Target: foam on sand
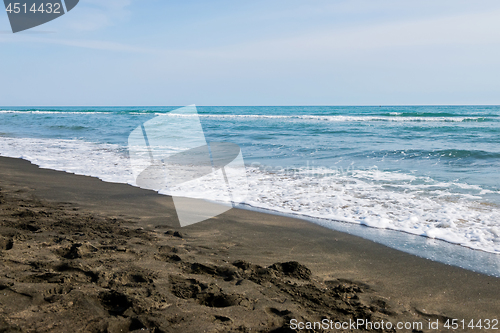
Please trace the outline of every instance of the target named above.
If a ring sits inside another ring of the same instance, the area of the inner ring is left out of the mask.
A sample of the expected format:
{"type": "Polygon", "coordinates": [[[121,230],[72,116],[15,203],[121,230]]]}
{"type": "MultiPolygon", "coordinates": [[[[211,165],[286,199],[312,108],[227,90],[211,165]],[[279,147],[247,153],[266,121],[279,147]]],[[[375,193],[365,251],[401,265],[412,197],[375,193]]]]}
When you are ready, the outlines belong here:
{"type": "MultiPolygon", "coordinates": [[[[297,216],[321,219],[323,225],[328,226],[336,221],[342,221],[374,228],[395,230],[457,244],[474,249],[500,254],[500,208],[482,200],[482,194],[492,192],[478,186],[452,182],[439,182],[427,177],[419,177],[402,173],[374,170],[352,170],[348,172],[331,169],[315,169],[313,175],[309,169],[298,169],[291,172],[269,172],[256,167],[247,167],[249,191],[244,205],[297,216]]],[[[104,181],[135,185],[126,149],[118,145],[91,143],[79,140],[37,139],[25,138],[1,138],[0,151],[3,156],[27,159],[40,167],[100,178],[104,181]]],[[[211,183],[196,182],[196,187],[184,190],[195,198],[210,195],[212,188],[211,183]]],[[[213,200],[219,200],[214,191],[213,200]]]]}

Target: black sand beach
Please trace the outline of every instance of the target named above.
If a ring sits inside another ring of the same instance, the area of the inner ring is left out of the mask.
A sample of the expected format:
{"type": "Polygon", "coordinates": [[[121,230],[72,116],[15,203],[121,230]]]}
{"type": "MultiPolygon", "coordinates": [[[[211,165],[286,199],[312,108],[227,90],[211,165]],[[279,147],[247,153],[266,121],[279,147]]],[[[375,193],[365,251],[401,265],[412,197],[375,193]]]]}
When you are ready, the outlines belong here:
{"type": "MultiPolygon", "coordinates": [[[[39,168],[24,160],[0,158],[0,332],[116,332],[139,331],[162,332],[321,332],[327,329],[292,330],[291,319],[301,322],[313,322],[325,319],[342,322],[361,319],[377,322],[421,322],[423,332],[490,331],[483,328],[451,330],[442,327],[447,319],[470,320],[500,319],[500,279],[437,263],[385,247],[364,239],[330,230],[301,220],[235,209],[202,223],[180,229],[171,198],[123,184],[104,183],[98,179],[39,168]],[[437,330],[429,329],[428,322],[440,322],[437,330]]],[[[378,331],[413,331],[393,328],[378,331]]],[[[348,328],[340,331],[359,331],[348,328]]]]}

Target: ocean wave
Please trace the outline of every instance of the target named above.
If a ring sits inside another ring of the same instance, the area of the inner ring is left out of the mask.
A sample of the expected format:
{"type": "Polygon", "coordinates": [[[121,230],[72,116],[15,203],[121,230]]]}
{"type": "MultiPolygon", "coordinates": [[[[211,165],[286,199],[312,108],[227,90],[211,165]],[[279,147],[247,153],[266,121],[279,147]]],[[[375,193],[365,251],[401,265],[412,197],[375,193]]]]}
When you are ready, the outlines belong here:
{"type": "Polygon", "coordinates": [[[90,128],[86,126],[76,125],[52,125],[47,127],[53,129],[64,130],[79,131],[88,129],[90,128]]]}
{"type": "MultiPolygon", "coordinates": [[[[459,116],[470,117],[476,117],[480,116],[476,114],[462,115],[457,115],[457,113],[447,112],[388,112],[384,113],[380,113],[381,116],[385,116],[406,117],[438,117],[436,118],[445,117],[455,117],[459,116]]],[[[497,114],[489,113],[487,114],[481,114],[480,117],[490,117],[497,118],[498,116],[497,114]]]]}
{"type": "MultiPolygon", "coordinates": [[[[449,113],[410,113],[392,112],[380,115],[281,115],[238,114],[207,114],[202,112],[197,115],[202,118],[235,119],[263,119],[286,120],[322,121],[329,122],[425,122],[486,122],[497,121],[497,115],[470,116],[456,115],[449,113]]],[[[156,115],[176,117],[190,117],[193,115],[184,115],[169,111],[161,112],[150,110],[119,110],[115,111],[93,110],[69,111],[59,110],[0,110],[0,114],[68,114],[77,115],[100,114],[114,114],[137,115],[143,115],[147,116],[156,115]]]]}
{"type": "MultiPolygon", "coordinates": [[[[465,117],[461,116],[445,117],[433,117],[399,116],[395,117],[391,116],[354,116],[336,115],[332,116],[312,115],[228,115],[206,114],[199,114],[198,116],[202,118],[241,119],[273,119],[296,120],[326,121],[331,122],[477,122],[494,121],[494,119],[483,117],[465,117]]],[[[176,117],[191,117],[191,115],[184,115],[172,113],[155,113],[158,115],[176,117]]]]}
{"type": "Polygon", "coordinates": [[[376,158],[387,158],[389,157],[407,160],[412,159],[427,159],[431,158],[433,159],[456,160],[460,159],[476,161],[477,160],[496,160],[500,159],[500,152],[495,152],[480,150],[454,149],[436,149],[432,150],[414,149],[408,149],[404,150],[382,150],[374,152],[365,157],[376,158]]]}

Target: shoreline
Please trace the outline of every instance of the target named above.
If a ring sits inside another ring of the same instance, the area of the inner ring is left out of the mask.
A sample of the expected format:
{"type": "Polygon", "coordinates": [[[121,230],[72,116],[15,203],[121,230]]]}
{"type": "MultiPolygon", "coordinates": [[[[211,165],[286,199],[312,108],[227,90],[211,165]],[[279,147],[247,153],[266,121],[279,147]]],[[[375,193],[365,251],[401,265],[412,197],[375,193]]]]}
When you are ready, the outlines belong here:
{"type": "MultiPolygon", "coordinates": [[[[407,253],[423,258],[481,273],[496,277],[500,277],[500,265],[492,269],[490,263],[500,260],[500,252],[495,252],[480,248],[473,247],[468,245],[454,242],[438,237],[430,237],[422,234],[418,234],[399,229],[385,228],[379,228],[360,223],[333,219],[316,217],[312,215],[288,213],[270,208],[263,208],[246,204],[241,204],[241,206],[234,209],[258,212],[265,214],[281,216],[310,222],[328,229],[337,231],[360,237],[389,247],[407,253]],[[412,243],[412,247],[407,245],[412,243]],[[396,243],[393,239],[397,239],[396,243]]],[[[97,179],[106,183],[117,184],[121,184],[136,187],[136,186],[123,182],[114,182],[110,180],[103,180],[99,177],[80,174],[74,174],[77,176],[89,177],[97,179]]],[[[68,171],[42,167],[24,158],[0,156],[0,157],[18,159],[24,160],[40,168],[73,174],[73,173],[68,171]]]]}
{"type": "Polygon", "coordinates": [[[257,207],[249,206],[251,208],[237,208],[239,209],[303,220],[320,226],[328,229],[358,237],[386,246],[393,249],[425,259],[444,264],[495,277],[500,277],[500,253],[483,250],[469,247],[465,245],[454,243],[438,238],[432,238],[422,235],[415,234],[400,230],[385,228],[383,229],[345,221],[335,221],[317,218],[312,216],[294,215],[257,207]],[[488,265],[495,262],[498,261],[498,265],[493,268],[488,265]]]}
{"type": "MultiPolygon", "coordinates": [[[[500,254],[500,234],[496,222],[500,217],[499,206],[489,206],[488,201],[448,200],[443,201],[426,197],[431,191],[414,202],[407,196],[393,200],[387,205],[384,199],[369,198],[371,194],[379,191],[376,187],[365,182],[363,187],[371,187],[358,203],[356,191],[348,195],[338,194],[338,201],[347,200],[347,204],[341,207],[334,203],[330,206],[328,196],[320,195],[315,204],[301,204],[302,196],[307,200],[307,192],[315,188],[306,177],[295,183],[286,177],[281,181],[271,173],[261,172],[261,167],[254,168],[250,166],[247,170],[247,177],[252,195],[248,196],[246,203],[261,209],[270,209],[268,213],[281,214],[310,221],[321,220],[320,224],[328,227],[328,223],[347,222],[354,225],[361,224],[374,229],[390,229],[431,239],[437,239],[471,249],[491,253],[500,254]],[[401,205],[409,199],[416,208],[405,214],[406,208],[401,205]],[[298,191],[294,195],[294,189],[305,188],[305,192],[298,191]],[[370,210],[371,205],[386,208],[370,210]],[[294,206],[299,209],[300,215],[296,216],[294,206]],[[277,196],[268,202],[265,197],[277,196]],[[488,205],[477,210],[475,206],[488,205]],[[260,193],[259,186],[263,186],[264,192],[260,193]],[[264,175],[264,180],[259,178],[264,175]],[[427,205],[426,200],[431,204],[427,205]]],[[[40,167],[99,178],[107,182],[114,182],[134,185],[133,177],[129,172],[130,167],[128,157],[124,152],[125,147],[119,147],[115,144],[88,142],[84,140],[48,139],[6,138],[3,147],[5,157],[26,158],[40,167]],[[67,159],[64,154],[68,148],[74,155],[67,159]]],[[[379,192],[386,195],[396,195],[393,190],[379,192]]],[[[327,181],[336,184],[335,176],[327,181]]],[[[454,186],[452,182],[444,186],[454,186]]]]}
{"type": "MultiPolygon", "coordinates": [[[[76,314],[67,304],[86,304],[89,316],[98,318],[97,325],[157,328],[159,332],[183,328],[197,333],[207,327],[234,329],[241,327],[250,328],[254,331],[287,328],[291,318],[313,319],[325,316],[345,320],[358,316],[391,320],[417,320],[424,321],[451,318],[471,320],[498,318],[500,311],[500,279],[417,257],[362,238],[325,228],[303,220],[245,210],[233,209],[208,221],[182,228],[178,227],[172,200],[168,197],[124,184],[106,183],[95,178],[40,168],[24,160],[0,157],[0,193],[15,214],[4,209],[5,219],[0,230],[5,244],[0,257],[10,272],[0,275],[0,287],[12,295],[31,294],[30,300],[22,298],[12,306],[0,295],[0,324],[23,327],[48,327],[31,310],[36,308],[46,314],[50,307],[60,306],[61,312],[76,320],[76,314]],[[37,255],[44,255],[49,262],[60,260],[59,269],[50,266],[37,255]],[[71,225],[59,226],[65,221],[72,221],[85,231],[72,230],[71,225]],[[43,295],[43,286],[57,289],[52,296],[43,295]],[[115,272],[112,265],[107,276],[105,266],[114,261],[121,270],[115,272]],[[283,268],[290,262],[298,262],[292,270],[283,268]],[[325,284],[337,291],[335,295],[325,291],[325,284]],[[128,305],[122,312],[116,298],[128,305]],[[75,286],[83,288],[84,292],[76,293],[75,286]],[[145,305],[152,297],[157,303],[145,305]],[[152,295],[140,294],[149,288],[152,295]],[[321,298],[322,291],[331,298],[321,298]],[[166,301],[165,308],[161,303],[162,296],[166,301]],[[176,323],[174,317],[184,317],[176,323]],[[126,275],[127,269],[136,273],[126,275]]],[[[62,324],[64,320],[54,315],[51,320],[62,324]]]]}

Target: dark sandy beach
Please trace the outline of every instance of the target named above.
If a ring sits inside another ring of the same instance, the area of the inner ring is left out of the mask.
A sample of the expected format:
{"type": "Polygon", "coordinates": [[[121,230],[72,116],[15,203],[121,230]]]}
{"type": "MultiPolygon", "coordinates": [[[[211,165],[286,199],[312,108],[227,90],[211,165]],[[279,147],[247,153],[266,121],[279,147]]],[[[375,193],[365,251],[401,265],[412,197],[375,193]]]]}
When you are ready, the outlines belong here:
{"type": "MultiPolygon", "coordinates": [[[[162,332],[294,332],[290,327],[292,318],[302,323],[327,319],[340,322],[361,319],[373,322],[422,322],[423,332],[480,331],[496,332],[484,328],[449,330],[443,327],[447,319],[470,320],[500,319],[500,279],[419,258],[357,237],[329,230],[301,220],[235,209],[202,223],[180,229],[171,198],[123,184],[104,183],[98,179],[38,168],[25,160],[0,158],[0,332],[116,332],[139,331],[162,332]],[[439,330],[428,329],[428,322],[439,322],[439,330]]],[[[409,330],[385,329],[389,332],[409,330]]],[[[319,332],[323,329],[302,331],[319,332]]],[[[359,331],[349,328],[341,331],[359,331]]]]}

